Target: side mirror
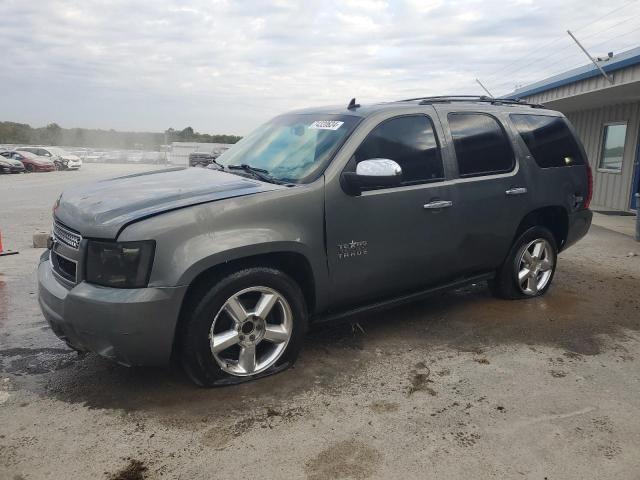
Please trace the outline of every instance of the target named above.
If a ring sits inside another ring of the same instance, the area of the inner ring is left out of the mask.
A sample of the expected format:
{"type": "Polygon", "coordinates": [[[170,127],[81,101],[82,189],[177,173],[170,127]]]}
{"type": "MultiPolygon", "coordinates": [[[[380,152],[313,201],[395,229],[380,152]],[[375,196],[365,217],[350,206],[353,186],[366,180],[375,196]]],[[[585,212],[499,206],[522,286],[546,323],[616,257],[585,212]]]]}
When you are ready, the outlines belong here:
{"type": "Polygon", "coordinates": [[[345,172],[342,174],[343,184],[349,194],[358,195],[365,189],[392,187],[401,185],[402,177],[402,169],[398,163],[389,159],[375,158],[362,161],[357,164],[355,172],[345,172]]]}

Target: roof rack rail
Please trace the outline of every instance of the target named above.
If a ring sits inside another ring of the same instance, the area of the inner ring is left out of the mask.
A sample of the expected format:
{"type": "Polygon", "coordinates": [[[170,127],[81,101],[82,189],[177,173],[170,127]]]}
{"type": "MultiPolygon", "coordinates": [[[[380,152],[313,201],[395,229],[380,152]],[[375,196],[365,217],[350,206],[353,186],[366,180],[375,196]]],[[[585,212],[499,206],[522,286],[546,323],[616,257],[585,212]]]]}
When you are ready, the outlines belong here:
{"type": "Polygon", "coordinates": [[[529,106],[533,108],[544,108],[543,104],[530,103],[517,98],[496,98],[487,96],[465,95],[453,95],[449,96],[438,96],[420,97],[401,100],[397,102],[406,102],[419,101],[419,104],[423,105],[435,103],[462,102],[481,102],[490,103],[496,105],[516,105],[529,106]]]}

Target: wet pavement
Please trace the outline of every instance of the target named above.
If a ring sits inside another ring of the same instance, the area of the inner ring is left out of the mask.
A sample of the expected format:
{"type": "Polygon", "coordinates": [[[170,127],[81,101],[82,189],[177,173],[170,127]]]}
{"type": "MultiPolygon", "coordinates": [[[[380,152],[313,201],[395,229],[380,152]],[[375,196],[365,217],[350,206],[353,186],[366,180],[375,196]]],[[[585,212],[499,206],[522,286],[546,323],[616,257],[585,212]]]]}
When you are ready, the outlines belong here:
{"type": "Polygon", "coordinates": [[[553,288],[542,298],[525,301],[494,300],[483,284],[441,294],[424,301],[363,318],[354,318],[363,329],[346,324],[312,329],[296,367],[277,375],[243,385],[207,390],[192,386],[178,369],[123,368],[92,354],[78,356],[53,335],[40,313],[36,300],[35,267],[41,251],[28,247],[32,229],[49,227],[50,207],[60,189],[75,182],[138,171],[145,167],[88,165],[85,171],[25,176],[15,179],[0,176],[0,189],[11,188],[9,206],[0,215],[2,234],[21,250],[19,255],[0,258],[0,478],[262,478],[355,479],[378,478],[636,478],[640,467],[640,255],[640,246],[628,237],[595,226],[581,243],[561,255],[553,288]]]}

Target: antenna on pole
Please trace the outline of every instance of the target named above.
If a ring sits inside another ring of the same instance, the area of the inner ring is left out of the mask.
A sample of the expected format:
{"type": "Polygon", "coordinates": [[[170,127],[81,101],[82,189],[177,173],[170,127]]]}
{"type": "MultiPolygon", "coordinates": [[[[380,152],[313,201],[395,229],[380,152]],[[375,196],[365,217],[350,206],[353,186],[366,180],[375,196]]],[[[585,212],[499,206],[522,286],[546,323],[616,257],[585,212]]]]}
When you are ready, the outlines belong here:
{"type": "Polygon", "coordinates": [[[484,86],[478,78],[475,79],[475,80],[481,87],[491,98],[495,98],[491,92],[484,86]]]}
{"type": "Polygon", "coordinates": [[[596,61],[582,45],[573,34],[569,29],[567,32],[579,47],[592,62],[600,72],[602,75],[609,83],[613,85],[614,83],[613,79],[606,73],[596,61]]]}

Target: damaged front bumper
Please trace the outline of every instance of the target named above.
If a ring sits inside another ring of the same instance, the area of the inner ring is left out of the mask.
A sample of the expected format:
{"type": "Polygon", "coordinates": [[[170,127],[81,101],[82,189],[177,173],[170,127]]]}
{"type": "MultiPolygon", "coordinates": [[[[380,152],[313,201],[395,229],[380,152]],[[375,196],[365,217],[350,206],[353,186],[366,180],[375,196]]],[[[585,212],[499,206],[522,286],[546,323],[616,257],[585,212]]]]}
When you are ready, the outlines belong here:
{"type": "Polygon", "coordinates": [[[73,348],[80,351],[92,351],[126,366],[159,365],[168,365],[171,356],[175,329],[182,301],[187,287],[126,289],[109,288],[82,282],[69,288],[59,280],[52,268],[48,250],[42,255],[38,268],[38,297],[42,312],[55,334],[73,348]]]}

